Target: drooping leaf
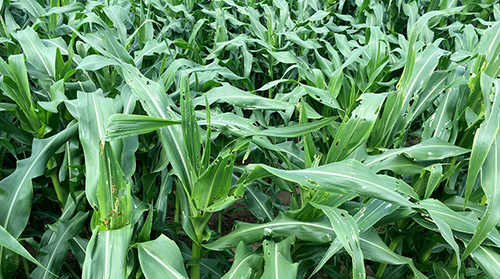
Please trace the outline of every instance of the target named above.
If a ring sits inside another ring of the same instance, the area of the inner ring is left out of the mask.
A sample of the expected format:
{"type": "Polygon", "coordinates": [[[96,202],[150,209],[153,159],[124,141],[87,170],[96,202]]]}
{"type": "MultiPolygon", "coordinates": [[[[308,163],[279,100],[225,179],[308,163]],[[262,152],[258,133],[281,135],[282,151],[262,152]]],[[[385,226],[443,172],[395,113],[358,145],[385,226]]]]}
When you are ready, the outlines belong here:
{"type": "MultiPolygon", "coordinates": [[[[384,217],[389,215],[399,208],[398,207],[390,203],[380,200],[375,199],[371,199],[353,216],[356,222],[359,229],[360,233],[362,233],[369,229],[384,217]]],[[[316,274],[328,261],[341,247],[341,242],[337,239],[335,239],[319,261],[311,275],[316,274]]]]}
{"type": "Polygon", "coordinates": [[[378,176],[362,164],[354,160],[347,160],[341,162],[329,164],[317,167],[301,170],[283,170],[274,168],[264,165],[256,165],[247,180],[251,180],[266,176],[273,175],[285,180],[297,183],[304,186],[323,191],[352,195],[365,195],[378,198],[384,200],[397,204],[407,206],[412,206],[412,203],[398,192],[398,185],[394,181],[382,176],[378,176]]]}
{"type": "Polygon", "coordinates": [[[463,254],[463,258],[467,257],[470,253],[479,247],[481,244],[488,236],[492,230],[496,230],[496,226],[500,219],[500,160],[500,147],[499,136],[497,135],[487,156],[480,172],[481,186],[486,195],[488,202],[486,209],[479,222],[474,233],[473,237],[468,244],[463,254]]]}
{"type": "Polygon", "coordinates": [[[336,232],[337,238],[347,252],[352,258],[353,274],[353,278],[366,278],[364,259],[360,246],[359,239],[359,230],[353,218],[347,212],[334,208],[322,205],[314,204],[314,206],[322,210],[329,219],[335,232],[336,232]]]}
{"type": "Polygon", "coordinates": [[[23,160],[18,161],[16,170],[9,176],[0,181],[0,225],[3,227],[15,238],[19,237],[27,224],[31,209],[31,203],[33,191],[32,179],[41,175],[45,172],[49,160],[59,147],[61,146],[72,137],[76,131],[77,127],[76,122],[71,122],[66,128],[57,134],[49,138],[41,140],[37,139],[33,141],[31,156],[23,160]]]}
{"type": "MultiPolygon", "coordinates": [[[[293,104],[278,100],[265,98],[239,89],[229,85],[224,85],[224,86],[215,88],[204,94],[208,101],[209,106],[215,102],[225,102],[235,106],[247,109],[276,110],[285,110],[293,107],[293,104]]],[[[200,97],[193,100],[193,104],[195,107],[199,105],[204,105],[204,99],[200,97]]]]}
{"type": "Polygon", "coordinates": [[[179,121],[170,120],[141,115],[125,114],[114,114],[109,117],[107,126],[106,131],[106,139],[110,140],[114,140],[128,137],[138,135],[149,133],[164,127],[172,125],[180,124],[179,121]]]}
{"type": "Polygon", "coordinates": [[[409,147],[390,149],[379,155],[370,156],[363,162],[369,167],[377,171],[385,168],[378,165],[386,160],[390,160],[402,155],[410,159],[418,161],[427,161],[442,160],[446,158],[462,155],[469,152],[469,150],[461,147],[456,146],[438,138],[432,138],[409,147]]]}
{"type": "Polygon", "coordinates": [[[92,71],[95,71],[107,66],[117,66],[120,64],[119,63],[112,59],[107,58],[99,55],[89,55],[82,60],[78,66],[77,69],[92,71]]]}
{"type": "Polygon", "coordinates": [[[365,258],[373,261],[395,265],[406,265],[415,273],[415,278],[421,279],[428,278],[420,272],[415,266],[412,259],[399,255],[392,251],[380,238],[376,231],[373,228],[360,235],[360,245],[363,252],[365,258]]]}
{"type": "Polygon", "coordinates": [[[379,112],[386,95],[381,94],[364,94],[361,98],[361,104],[352,112],[352,116],[346,121],[344,121],[335,135],[333,142],[327,155],[326,162],[329,163],[340,161],[344,159],[365,141],[367,140],[369,136],[379,112]]]}
{"type": "Polygon", "coordinates": [[[318,130],[331,123],[336,119],[333,118],[326,118],[321,120],[304,124],[292,125],[284,127],[274,127],[263,130],[259,132],[254,133],[250,133],[247,135],[253,135],[273,137],[280,137],[291,138],[301,136],[308,133],[318,130]]]}
{"type": "Polygon", "coordinates": [[[331,241],[335,234],[329,222],[323,220],[312,222],[299,221],[281,214],[274,221],[261,224],[252,224],[240,222],[237,222],[234,230],[229,234],[203,246],[211,250],[223,250],[237,246],[242,241],[247,245],[260,240],[263,236],[282,237],[290,235],[291,231],[295,235],[297,239],[323,243],[331,241]]]}
{"type": "MultiPolygon", "coordinates": [[[[46,268],[40,264],[17,240],[7,231],[0,225],[0,249],[8,249],[38,265],[39,267],[46,268]]],[[[5,251],[2,251],[2,260],[4,263],[4,265],[12,262],[4,257],[5,251]]],[[[5,276],[12,276],[12,274],[3,274],[4,270],[0,264],[2,274],[0,275],[5,276]]],[[[50,271],[46,271],[49,273],[50,275],[50,271]]],[[[51,275],[55,276],[54,274],[51,275]]],[[[12,256],[14,255],[9,255],[12,256]]]]}
{"type": "Polygon", "coordinates": [[[42,246],[38,255],[37,256],[41,264],[45,266],[47,269],[37,267],[30,276],[33,278],[56,278],[50,272],[57,274],[59,273],[65,259],[69,246],[69,240],[76,236],[81,230],[89,214],[79,211],[75,217],[69,220],[62,220],[58,225],[56,231],[51,231],[50,234],[49,241],[42,246]]]}
{"type": "MultiPolygon", "coordinates": [[[[481,84],[481,87],[486,96],[490,96],[491,89],[490,86],[494,81],[494,100],[491,106],[491,111],[486,111],[486,118],[477,131],[474,140],[472,148],[471,155],[466,184],[465,197],[465,203],[467,203],[480,170],[489,152],[500,127],[500,82],[497,80],[493,81],[487,75],[483,73],[480,78],[491,82],[485,82],[481,84]]],[[[489,103],[489,100],[485,101],[489,103]]]]}

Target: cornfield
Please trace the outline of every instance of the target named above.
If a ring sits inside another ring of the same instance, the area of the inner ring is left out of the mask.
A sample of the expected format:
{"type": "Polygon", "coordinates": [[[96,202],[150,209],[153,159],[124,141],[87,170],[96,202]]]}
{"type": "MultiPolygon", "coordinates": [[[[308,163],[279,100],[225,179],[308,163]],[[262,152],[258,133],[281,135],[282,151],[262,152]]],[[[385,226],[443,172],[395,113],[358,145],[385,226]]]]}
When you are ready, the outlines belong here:
{"type": "Polygon", "coordinates": [[[9,0],[0,2],[0,278],[264,278],[344,278],[425,279],[500,278],[500,3],[494,0],[147,0],[133,1],[9,0]]]}

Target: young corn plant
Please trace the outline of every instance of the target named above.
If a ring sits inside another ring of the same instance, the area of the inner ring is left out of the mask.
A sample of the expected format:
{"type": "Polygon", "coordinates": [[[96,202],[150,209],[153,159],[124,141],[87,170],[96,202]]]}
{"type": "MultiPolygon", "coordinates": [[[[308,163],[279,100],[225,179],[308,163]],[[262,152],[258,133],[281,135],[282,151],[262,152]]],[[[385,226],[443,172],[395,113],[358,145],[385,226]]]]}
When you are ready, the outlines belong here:
{"type": "Polygon", "coordinates": [[[188,160],[190,184],[182,184],[182,188],[177,188],[179,197],[183,228],[192,241],[191,278],[196,279],[200,278],[201,266],[201,256],[203,255],[202,242],[211,238],[206,230],[208,221],[214,213],[229,207],[242,197],[245,184],[232,185],[233,169],[235,158],[235,153],[246,145],[246,141],[230,144],[222,150],[211,161],[211,141],[210,110],[207,103],[206,108],[206,119],[207,129],[205,137],[205,144],[203,145],[190,91],[189,78],[185,73],[180,78],[180,102],[182,135],[188,160]]]}
{"type": "Polygon", "coordinates": [[[0,3],[0,278],[336,278],[454,278],[500,278],[500,165],[500,17],[498,1],[469,0],[465,1],[415,0],[391,1],[260,0],[250,1],[220,0],[85,1],[63,0],[13,0],[0,3]]]}

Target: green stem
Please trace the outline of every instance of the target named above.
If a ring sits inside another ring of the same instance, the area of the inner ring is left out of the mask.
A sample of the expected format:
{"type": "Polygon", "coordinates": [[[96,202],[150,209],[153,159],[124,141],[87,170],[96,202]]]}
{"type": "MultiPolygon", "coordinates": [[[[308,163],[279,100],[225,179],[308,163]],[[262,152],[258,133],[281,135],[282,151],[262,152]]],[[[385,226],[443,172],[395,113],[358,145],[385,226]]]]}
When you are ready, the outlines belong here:
{"type": "Polygon", "coordinates": [[[50,177],[54,186],[58,200],[61,206],[61,208],[64,208],[65,204],[65,192],[66,192],[61,186],[59,182],[58,177],[56,173],[54,173],[50,175],[50,177]]]}
{"type": "Polygon", "coordinates": [[[201,263],[202,253],[203,251],[201,246],[204,236],[205,229],[208,221],[212,215],[212,213],[206,212],[206,214],[198,215],[200,213],[193,214],[193,220],[194,220],[193,224],[195,239],[193,239],[192,246],[191,271],[191,279],[200,279],[201,263]]]}
{"type": "Polygon", "coordinates": [[[197,241],[193,241],[192,248],[192,258],[191,260],[193,264],[191,267],[191,279],[200,279],[201,269],[201,236],[197,236],[198,240],[197,241]]]}

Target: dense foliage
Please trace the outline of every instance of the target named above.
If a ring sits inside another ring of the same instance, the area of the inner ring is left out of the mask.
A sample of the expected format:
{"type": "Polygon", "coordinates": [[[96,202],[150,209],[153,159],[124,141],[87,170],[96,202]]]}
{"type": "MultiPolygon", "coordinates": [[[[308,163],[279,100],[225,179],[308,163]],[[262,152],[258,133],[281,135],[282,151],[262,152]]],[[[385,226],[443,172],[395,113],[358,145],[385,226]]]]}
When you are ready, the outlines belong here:
{"type": "Polygon", "coordinates": [[[90,1],[61,0],[14,0],[1,2],[0,39],[0,278],[281,278],[500,278],[500,135],[500,4],[494,0],[354,0],[198,0],[90,1]]]}

